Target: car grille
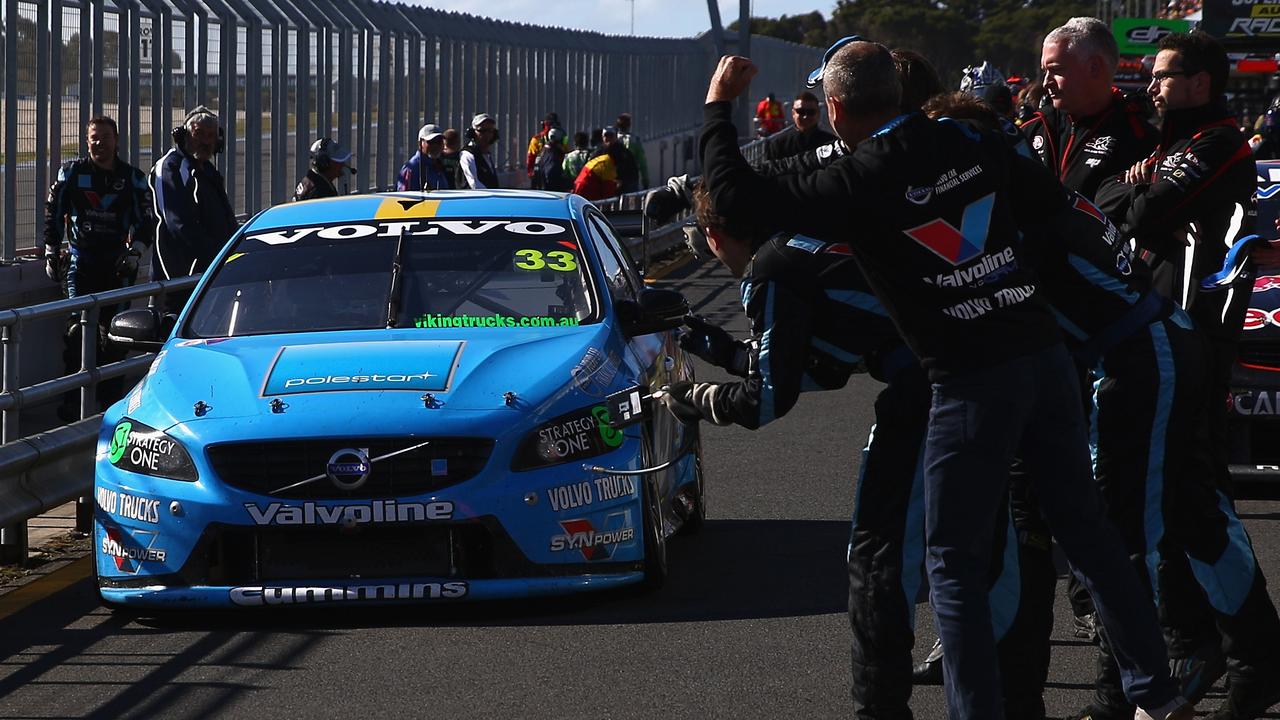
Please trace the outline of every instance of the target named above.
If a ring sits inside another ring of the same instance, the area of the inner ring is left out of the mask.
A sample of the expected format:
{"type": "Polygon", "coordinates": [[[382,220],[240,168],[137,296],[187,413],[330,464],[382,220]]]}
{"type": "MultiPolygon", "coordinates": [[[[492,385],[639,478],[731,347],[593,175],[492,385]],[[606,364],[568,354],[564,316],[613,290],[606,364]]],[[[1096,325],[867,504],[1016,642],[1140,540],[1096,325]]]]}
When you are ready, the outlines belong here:
{"type": "Polygon", "coordinates": [[[1261,366],[1272,368],[1280,368],[1280,343],[1268,342],[1248,342],[1239,344],[1238,359],[1242,364],[1261,366]]]}
{"type": "Polygon", "coordinates": [[[289,499],[346,499],[356,497],[401,497],[430,493],[465,481],[475,476],[484,468],[494,447],[494,440],[477,438],[353,438],[234,443],[208,446],[206,452],[215,473],[227,485],[251,492],[289,499]],[[371,460],[368,479],[356,489],[344,489],[325,475],[330,458],[340,449],[364,449],[371,460]],[[283,491],[279,489],[316,476],[321,478],[283,491]],[[421,443],[426,445],[406,451],[421,443]]]}
{"type": "Polygon", "coordinates": [[[259,527],[211,523],[201,536],[183,567],[173,574],[102,579],[105,587],[232,585],[259,582],[425,577],[471,579],[558,577],[635,571],[641,569],[641,562],[585,562],[543,565],[532,563],[493,516],[486,516],[460,521],[394,524],[363,524],[350,527],[269,526],[259,527]]]}

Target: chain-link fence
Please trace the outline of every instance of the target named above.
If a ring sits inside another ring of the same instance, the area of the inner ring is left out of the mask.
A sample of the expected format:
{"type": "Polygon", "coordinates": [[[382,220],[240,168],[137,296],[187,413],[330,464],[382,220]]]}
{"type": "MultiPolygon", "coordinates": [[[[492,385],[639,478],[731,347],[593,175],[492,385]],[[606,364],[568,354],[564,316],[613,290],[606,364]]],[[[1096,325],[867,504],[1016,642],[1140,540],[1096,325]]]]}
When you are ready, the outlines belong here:
{"type": "MultiPolygon", "coordinates": [[[[146,169],[170,147],[170,131],[196,104],[205,104],[222,116],[227,148],[217,159],[237,213],[252,213],[286,199],[307,165],[309,145],[318,137],[331,136],[354,150],[360,191],[390,186],[400,165],[416,148],[416,129],[426,121],[462,129],[475,112],[492,113],[503,135],[495,150],[501,170],[523,166],[528,139],[545,113],[555,110],[569,130],[610,124],[619,112],[632,112],[634,130],[649,140],[697,127],[714,55],[710,40],[637,38],[525,25],[412,6],[357,0],[3,0],[3,125],[0,129],[2,261],[38,244],[46,188],[64,160],[84,154],[83,121],[102,113],[118,119],[121,157],[146,169]]],[[[755,36],[751,52],[763,69],[754,87],[786,96],[820,57],[820,50],[755,36]]]]}

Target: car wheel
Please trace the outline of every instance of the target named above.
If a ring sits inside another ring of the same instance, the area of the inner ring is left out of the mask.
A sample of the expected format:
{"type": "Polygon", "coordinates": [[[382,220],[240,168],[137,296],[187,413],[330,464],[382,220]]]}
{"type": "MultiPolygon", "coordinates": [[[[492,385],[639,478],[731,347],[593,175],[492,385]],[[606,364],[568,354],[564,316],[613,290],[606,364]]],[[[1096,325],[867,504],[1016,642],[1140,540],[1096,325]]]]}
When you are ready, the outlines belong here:
{"type": "Polygon", "coordinates": [[[693,535],[699,533],[704,526],[706,518],[705,487],[702,465],[701,448],[700,443],[696,447],[694,453],[694,471],[695,475],[693,505],[692,511],[685,519],[680,529],[680,535],[693,535]]]}
{"type": "Polygon", "coordinates": [[[662,587],[668,574],[668,564],[666,539],[663,533],[662,522],[658,496],[650,479],[646,477],[642,483],[643,493],[643,505],[644,579],[642,585],[644,591],[653,591],[662,587]]]}

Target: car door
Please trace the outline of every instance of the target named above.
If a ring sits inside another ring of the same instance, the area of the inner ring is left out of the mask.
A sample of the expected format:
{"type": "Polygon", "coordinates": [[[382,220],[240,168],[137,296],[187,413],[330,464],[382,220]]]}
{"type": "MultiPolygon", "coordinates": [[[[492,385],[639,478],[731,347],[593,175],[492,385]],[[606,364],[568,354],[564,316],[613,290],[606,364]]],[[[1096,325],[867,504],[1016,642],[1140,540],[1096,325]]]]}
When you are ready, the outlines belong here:
{"type": "MultiPolygon", "coordinates": [[[[606,287],[614,302],[622,300],[636,300],[644,285],[633,263],[605,218],[591,211],[585,218],[589,236],[604,269],[606,287]]],[[[639,371],[636,381],[651,392],[674,381],[679,349],[675,342],[674,333],[668,331],[625,338],[626,352],[639,371]]],[[[674,460],[682,438],[682,426],[667,412],[653,412],[647,427],[652,443],[649,465],[659,465],[674,460]]],[[[674,469],[654,473],[655,488],[661,498],[668,498],[673,491],[675,476],[674,469]]],[[[662,501],[663,514],[670,513],[670,504],[662,501]]]]}

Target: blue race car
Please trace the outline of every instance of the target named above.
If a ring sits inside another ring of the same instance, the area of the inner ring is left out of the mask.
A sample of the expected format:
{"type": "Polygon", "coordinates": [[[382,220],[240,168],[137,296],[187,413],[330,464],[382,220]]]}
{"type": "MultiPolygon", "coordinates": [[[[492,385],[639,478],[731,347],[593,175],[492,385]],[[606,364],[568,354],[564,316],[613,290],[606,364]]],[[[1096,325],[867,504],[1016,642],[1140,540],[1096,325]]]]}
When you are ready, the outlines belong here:
{"type": "Polygon", "coordinates": [[[453,191],[356,196],[284,205],[257,214],[227,243],[176,320],[144,309],[120,313],[111,324],[112,340],[160,351],[145,378],[105,414],[95,459],[95,541],[98,590],[106,605],[163,608],[469,600],[547,595],[638,584],[658,587],[667,573],[666,541],[675,531],[696,529],[705,517],[698,432],[662,412],[618,430],[605,399],[692,378],[693,365],[673,336],[688,306],[678,292],[647,288],[602,212],[577,196],[524,191],[453,191]]]}

